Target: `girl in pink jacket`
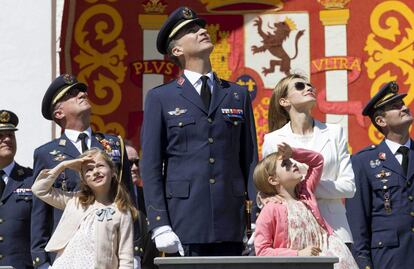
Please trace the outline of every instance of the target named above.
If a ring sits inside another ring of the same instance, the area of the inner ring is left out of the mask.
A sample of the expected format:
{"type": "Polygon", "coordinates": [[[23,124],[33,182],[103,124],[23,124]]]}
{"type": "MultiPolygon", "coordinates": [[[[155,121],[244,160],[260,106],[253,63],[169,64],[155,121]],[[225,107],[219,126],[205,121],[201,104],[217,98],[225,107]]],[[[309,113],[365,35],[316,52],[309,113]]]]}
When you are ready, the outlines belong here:
{"type": "Polygon", "coordinates": [[[257,164],[253,177],[257,189],[268,196],[277,195],[283,199],[282,203],[269,202],[263,208],[256,222],[255,240],[254,242],[257,256],[335,256],[339,257],[339,263],[335,264],[335,269],[347,269],[358,268],[348,248],[338,237],[334,235],[332,229],[323,218],[320,213],[314,191],[320,179],[323,166],[323,158],[321,154],[306,149],[292,149],[287,143],[278,145],[278,151],[269,155],[257,164]],[[297,165],[290,160],[291,156],[296,161],[307,164],[309,168],[305,178],[299,171],[297,165]]]}

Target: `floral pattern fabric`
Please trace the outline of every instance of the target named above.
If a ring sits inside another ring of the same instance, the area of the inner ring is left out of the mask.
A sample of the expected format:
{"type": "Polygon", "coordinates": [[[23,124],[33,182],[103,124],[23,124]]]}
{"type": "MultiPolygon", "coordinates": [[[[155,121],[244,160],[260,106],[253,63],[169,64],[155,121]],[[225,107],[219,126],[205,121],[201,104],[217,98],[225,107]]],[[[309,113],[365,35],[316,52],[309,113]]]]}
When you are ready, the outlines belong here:
{"type": "Polygon", "coordinates": [[[66,247],[57,254],[55,261],[52,266],[52,269],[71,269],[75,268],[90,269],[95,269],[95,244],[94,240],[95,236],[95,231],[97,216],[93,209],[85,218],[81,224],[79,228],[73,237],[68,243],[66,247]]]}
{"type": "Polygon", "coordinates": [[[339,262],[334,265],[334,269],[359,269],[351,253],[343,241],[333,233],[330,237],[325,229],[321,227],[310,210],[300,201],[290,201],[287,203],[288,217],[288,234],[289,232],[288,241],[288,248],[298,250],[300,250],[312,245],[319,247],[322,251],[319,256],[335,256],[339,258],[339,262]]]}

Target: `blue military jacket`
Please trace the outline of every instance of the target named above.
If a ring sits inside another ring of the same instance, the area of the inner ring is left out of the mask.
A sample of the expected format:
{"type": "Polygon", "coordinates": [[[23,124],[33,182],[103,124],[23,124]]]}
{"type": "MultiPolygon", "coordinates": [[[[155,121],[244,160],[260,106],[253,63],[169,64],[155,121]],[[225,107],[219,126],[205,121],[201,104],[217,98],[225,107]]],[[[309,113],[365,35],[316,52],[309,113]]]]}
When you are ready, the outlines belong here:
{"type": "Polygon", "coordinates": [[[32,203],[32,194],[31,190],[32,182],[32,169],[23,167],[16,163],[8,179],[4,192],[0,199],[0,266],[10,265],[17,269],[33,268],[30,253],[30,226],[32,203]]]}
{"type": "MultiPolygon", "coordinates": [[[[34,196],[33,203],[31,233],[31,251],[33,263],[36,267],[46,262],[51,264],[54,259],[54,255],[45,252],[44,249],[59,221],[63,212],[45,203],[34,196]]],[[[76,158],[81,154],[64,133],[61,137],[43,145],[36,149],[34,153],[34,168],[33,179],[35,180],[40,171],[44,169],[50,169],[54,167],[62,161],[76,158]]],[[[97,133],[93,133],[91,140],[91,147],[96,147],[104,150],[104,145],[111,148],[110,152],[107,152],[115,163],[119,166],[121,165],[121,154],[125,151],[120,147],[122,146],[118,137],[106,134],[97,133]]],[[[78,189],[79,174],[71,169],[66,169],[56,180],[54,184],[54,188],[61,188],[62,190],[73,191],[78,189]]],[[[135,201],[129,163],[125,160],[122,164],[122,180],[135,201]]],[[[135,225],[135,240],[134,244],[135,256],[140,256],[139,250],[141,246],[136,245],[138,241],[139,231],[136,230],[139,225],[135,225]]],[[[127,160],[126,153],[123,159],[127,160]]]]}
{"type": "Polygon", "coordinates": [[[346,201],[347,215],[354,240],[354,255],[360,268],[387,269],[407,269],[414,268],[414,257],[413,253],[414,245],[414,187],[413,183],[414,175],[414,144],[411,140],[411,148],[409,152],[409,163],[407,176],[405,175],[401,166],[384,141],[377,146],[371,146],[359,152],[351,158],[355,174],[356,192],[355,197],[346,201]]]}
{"type": "Polygon", "coordinates": [[[255,127],[249,93],[241,87],[215,77],[210,108],[206,109],[199,94],[184,75],[178,79],[149,91],[146,97],[142,135],[142,155],[141,166],[147,215],[150,230],[163,225],[170,225],[183,244],[222,242],[241,242],[245,226],[245,202],[247,189],[254,200],[255,192],[252,183],[252,173],[257,161],[257,151],[255,127]]]}

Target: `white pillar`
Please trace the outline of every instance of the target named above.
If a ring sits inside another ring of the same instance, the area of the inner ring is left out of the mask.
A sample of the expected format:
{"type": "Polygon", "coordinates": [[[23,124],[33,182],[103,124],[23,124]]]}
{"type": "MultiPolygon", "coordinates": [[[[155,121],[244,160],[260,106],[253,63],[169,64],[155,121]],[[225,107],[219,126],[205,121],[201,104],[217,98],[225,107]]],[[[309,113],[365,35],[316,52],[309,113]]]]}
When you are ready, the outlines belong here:
{"type": "MultiPolygon", "coordinates": [[[[349,9],[339,9],[337,10],[324,10],[320,12],[320,18],[324,26],[325,38],[325,57],[336,56],[347,56],[347,40],[346,25],[349,18],[349,9]]],[[[326,97],[327,101],[348,101],[348,83],[347,70],[332,70],[330,71],[326,71],[326,97]]],[[[333,123],[339,123],[343,128],[346,139],[348,136],[348,115],[326,114],[326,122],[333,123]]]]}
{"type": "MultiPolygon", "coordinates": [[[[143,40],[142,38],[143,46],[143,60],[163,60],[164,56],[157,51],[156,45],[156,41],[159,30],[164,22],[167,18],[167,15],[157,14],[143,14],[139,15],[138,22],[143,31],[143,40]]],[[[143,74],[142,77],[143,84],[142,99],[142,107],[144,108],[146,94],[150,89],[164,83],[164,76],[159,74],[143,74]]]]}
{"type": "MultiPolygon", "coordinates": [[[[144,46],[143,47],[143,60],[163,60],[164,56],[157,51],[156,46],[156,40],[159,30],[144,30],[143,33],[144,46]]],[[[164,83],[164,76],[159,74],[143,74],[142,78],[143,83],[142,88],[143,86],[142,97],[142,106],[144,109],[145,99],[146,95],[149,90],[155,87],[164,83]]]]}

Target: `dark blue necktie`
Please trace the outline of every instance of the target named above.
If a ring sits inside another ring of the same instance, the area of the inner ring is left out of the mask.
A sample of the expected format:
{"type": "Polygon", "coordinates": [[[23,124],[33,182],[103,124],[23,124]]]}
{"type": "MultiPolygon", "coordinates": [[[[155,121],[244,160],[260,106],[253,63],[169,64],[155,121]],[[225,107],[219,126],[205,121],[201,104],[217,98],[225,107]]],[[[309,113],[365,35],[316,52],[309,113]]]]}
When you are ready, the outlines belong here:
{"type": "Polygon", "coordinates": [[[203,76],[200,78],[202,82],[201,91],[200,95],[207,110],[209,109],[211,97],[211,93],[210,89],[208,85],[208,78],[207,76],[203,76]]]}
{"type": "Polygon", "coordinates": [[[5,187],[5,185],[6,185],[4,180],[5,176],[5,172],[2,170],[0,170],[0,197],[1,197],[4,191],[5,187]]]}
{"type": "Polygon", "coordinates": [[[400,146],[400,148],[396,151],[399,153],[401,153],[402,157],[402,163],[401,163],[403,170],[405,174],[406,175],[407,175],[408,165],[408,154],[409,150],[408,147],[404,146],[400,146]]]}
{"type": "Polygon", "coordinates": [[[81,142],[82,153],[86,151],[87,150],[88,150],[87,144],[86,143],[86,139],[88,136],[88,135],[84,133],[80,133],[78,137],[81,142]]]}

